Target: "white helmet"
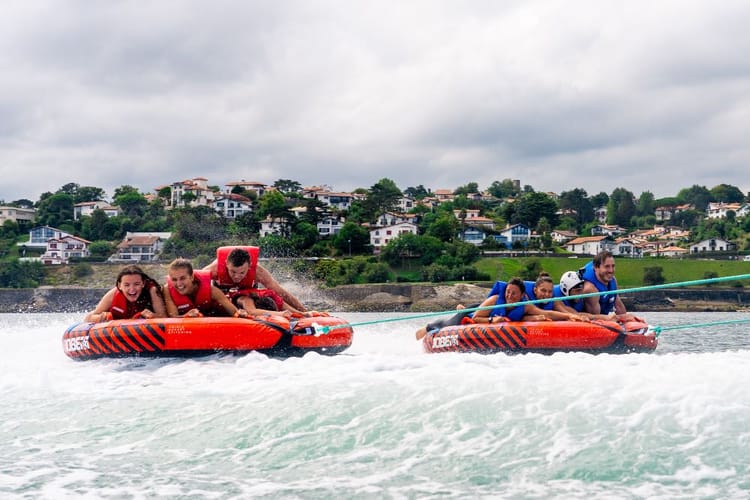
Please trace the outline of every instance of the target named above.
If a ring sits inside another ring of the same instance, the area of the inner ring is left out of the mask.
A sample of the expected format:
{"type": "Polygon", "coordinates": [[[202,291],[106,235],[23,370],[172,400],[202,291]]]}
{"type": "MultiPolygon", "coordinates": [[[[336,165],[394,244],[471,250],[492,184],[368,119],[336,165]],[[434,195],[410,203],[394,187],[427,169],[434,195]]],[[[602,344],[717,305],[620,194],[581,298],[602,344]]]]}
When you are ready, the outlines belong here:
{"type": "Polygon", "coordinates": [[[573,271],[569,271],[564,273],[561,277],[560,282],[560,290],[565,296],[569,295],[571,290],[576,287],[582,284],[584,281],[577,272],[573,271]]]}

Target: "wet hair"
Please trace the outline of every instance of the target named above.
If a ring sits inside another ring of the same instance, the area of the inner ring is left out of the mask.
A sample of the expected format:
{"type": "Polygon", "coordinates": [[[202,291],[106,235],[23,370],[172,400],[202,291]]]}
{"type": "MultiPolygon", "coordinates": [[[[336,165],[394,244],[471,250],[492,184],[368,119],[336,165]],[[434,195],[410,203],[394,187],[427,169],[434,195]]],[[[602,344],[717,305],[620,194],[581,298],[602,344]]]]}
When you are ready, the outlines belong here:
{"type": "Polygon", "coordinates": [[[540,272],[535,282],[534,288],[535,286],[535,288],[546,282],[551,284],[554,286],[554,282],[548,272],[543,271],[541,272],[540,272]]]}
{"type": "Polygon", "coordinates": [[[593,266],[598,268],[607,258],[614,257],[612,253],[613,252],[607,251],[609,250],[604,250],[600,252],[593,258],[593,266]]]}
{"type": "Polygon", "coordinates": [[[167,270],[186,269],[191,276],[194,271],[192,264],[189,260],[181,257],[180,257],[173,260],[169,265],[167,270]]]}
{"type": "Polygon", "coordinates": [[[517,287],[521,292],[522,294],[525,293],[525,284],[523,280],[521,278],[517,277],[513,277],[507,282],[506,289],[508,285],[513,285],[517,287]]]}
{"type": "Polygon", "coordinates": [[[272,297],[268,296],[260,297],[256,295],[250,296],[253,300],[256,308],[265,310],[276,311],[278,310],[275,302],[272,297]]]}
{"type": "Polygon", "coordinates": [[[229,254],[226,259],[228,263],[235,267],[240,267],[246,263],[250,263],[250,254],[245,249],[239,248],[234,248],[229,254]]]}
{"type": "Polygon", "coordinates": [[[138,275],[142,278],[144,285],[144,290],[148,290],[151,286],[155,286],[157,289],[157,291],[161,293],[161,287],[158,282],[157,282],[142,270],[139,266],[135,265],[128,265],[121,269],[116,278],[116,286],[120,287],[119,286],[123,277],[131,275],[138,275]]]}

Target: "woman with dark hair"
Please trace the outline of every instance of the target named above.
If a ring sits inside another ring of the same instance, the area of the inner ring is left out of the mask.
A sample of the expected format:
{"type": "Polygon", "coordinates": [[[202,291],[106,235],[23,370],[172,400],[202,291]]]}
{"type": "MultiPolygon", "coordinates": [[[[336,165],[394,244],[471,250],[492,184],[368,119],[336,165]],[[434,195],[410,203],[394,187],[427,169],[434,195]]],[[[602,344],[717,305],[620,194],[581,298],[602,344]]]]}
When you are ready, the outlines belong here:
{"type": "Polygon", "coordinates": [[[128,265],[119,272],[116,279],[116,285],[104,295],[94,310],[87,314],[84,320],[90,322],[101,322],[113,319],[147,318],[166,317],[165,305],[162,296],[161,286],[137,265],[128,265]]]}

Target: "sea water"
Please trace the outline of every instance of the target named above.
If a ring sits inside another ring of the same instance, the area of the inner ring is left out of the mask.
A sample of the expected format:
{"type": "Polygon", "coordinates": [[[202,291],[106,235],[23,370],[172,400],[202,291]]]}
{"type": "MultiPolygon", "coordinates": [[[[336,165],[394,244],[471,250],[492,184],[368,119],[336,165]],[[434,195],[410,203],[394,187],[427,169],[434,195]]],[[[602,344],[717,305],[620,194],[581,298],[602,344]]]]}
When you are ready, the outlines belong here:
{"type": "MultiPolygon", "coordinates": [[[[426,354],[414,339],[414,330],[433,318],[391,314],[346,314],[340,315],[357,325],[352,347],[331,358],[312,353],[300,358],[272,359],[260,354],[213,356],[196,359],[116,359],[75,362],[61,352],[61,334],[80,314],[0,314],[0,498],[554,498],[750,498],[750,331],[747,323],[665,330],[654,354],[596,355],[577,353],[512,355],[426,354]]],[[[750,318],[747,314],[646,314],[648,322],[665,327],[750,318]]]]}

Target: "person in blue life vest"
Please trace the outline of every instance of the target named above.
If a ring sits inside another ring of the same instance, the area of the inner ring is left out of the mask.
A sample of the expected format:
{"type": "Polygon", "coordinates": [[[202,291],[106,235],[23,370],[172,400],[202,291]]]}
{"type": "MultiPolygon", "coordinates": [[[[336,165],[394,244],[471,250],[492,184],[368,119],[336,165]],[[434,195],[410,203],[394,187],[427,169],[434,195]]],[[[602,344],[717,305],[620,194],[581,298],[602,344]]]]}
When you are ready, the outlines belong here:
{"type": "Polygon", "coordinates": [[[168,316],[173,317],[231,316],[240,317],[248,317],[247,311],[237,308],[225,295],[220,289],[212,284],[210,273],[203,271],[194,271],[190,261],[183,258],[177,258],[170,263],[168,269],[168,280],[164,290],[164,299],[168,316]]]}
{"type": "MultiPolygon", "coordinates": [[[[542,270],[535,281],[524,281],[527,299],[530,300],[539,300],[548,299],[560,296],[559,286],[555,284],[550,275],[542,270]]],[[[551,301],[547,302],[539,302],[534,305],[543,310],[556,310],[560,312],[564,312],[576,314],[582,312],[574,310],[563,310],[555,307],[558,301],[551,301]]]]}
{"type": "Polygon", "coordinates": [[[163,300],[161,286],[137,265],[128,265],[121,269],[116,278],[116,284],[101,299],[94,310],[85,315],[84,321],[91,322],[101,322],[116,319],[144,318],[145,319],[165,317],[166,313],[165,305],[163,300]]]}
{"type": "Polygon", "coordinates": [[[585,312],[585,302],[584,298],[577,298],[574,296],[582,294],[585,282],[576,271],[567,271],[561,276],[559,284],[554,287],[554,297],[571,297],[567,299],[555,301],[554,306],[555,310],[562,312],[576,313],[589,319],[616,320],[616,315],[613,311],[609,314],[592,314],[585,312]]]}
{"type": "MultiPolygon", "coordinates": [[[[618,290],[615,275],[615,260],[611,251],[600,251],[582,270],[581,277],[585,282],[581,293],[585,294],[618,290]]],[[[596,315],[601,314],[608,315],[614,311],[617,320],[622,322],[631,321],[642,321],[644,320],[628,312],[619,294],[605,294],[584,298],[585,306],[585,312],[596,315]]]]}
{"type": "MultiPolygon", "coordinates": [[[[551,309],[543,309],[534,304],[527,304],[523,305],[495,307],[491,309],[480,309],[473,314],[472,319],[475,323],[491,323],[511,321],[542,321],[557,320],[586,321],[584,317],[576,313],[562,312],[551,309]]],[[[487,299],[478,307],[487,307],[505,304],[511,304],[528,300],[525,294],[526,287],[524,281],[519,278],[512,278],[508,283],[500,281],[496,283],[487,299]]],[[[553,293],[553,285],[552,280],[548,279],[543,279],[537,292],[540,298],[551,298],[553,293]]]]}

